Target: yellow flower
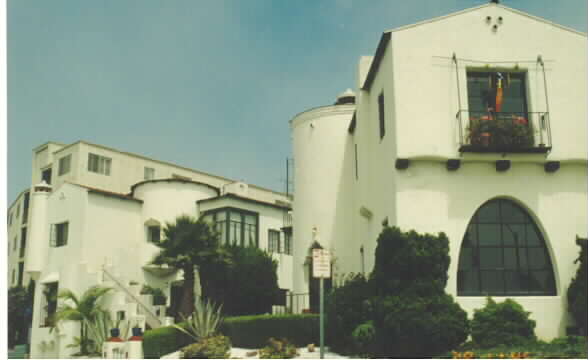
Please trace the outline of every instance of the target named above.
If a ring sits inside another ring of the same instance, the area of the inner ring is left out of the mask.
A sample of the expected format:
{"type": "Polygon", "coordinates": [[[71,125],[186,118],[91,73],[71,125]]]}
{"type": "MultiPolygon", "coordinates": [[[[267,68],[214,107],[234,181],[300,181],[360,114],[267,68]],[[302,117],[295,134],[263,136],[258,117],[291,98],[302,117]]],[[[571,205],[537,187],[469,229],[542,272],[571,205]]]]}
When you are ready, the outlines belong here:
{"type": "Polygon", "coordinates": [[[502,359],[506,358],[505,357],[505,354],[504,353],[500,353],[498,357],[502,359]]]}

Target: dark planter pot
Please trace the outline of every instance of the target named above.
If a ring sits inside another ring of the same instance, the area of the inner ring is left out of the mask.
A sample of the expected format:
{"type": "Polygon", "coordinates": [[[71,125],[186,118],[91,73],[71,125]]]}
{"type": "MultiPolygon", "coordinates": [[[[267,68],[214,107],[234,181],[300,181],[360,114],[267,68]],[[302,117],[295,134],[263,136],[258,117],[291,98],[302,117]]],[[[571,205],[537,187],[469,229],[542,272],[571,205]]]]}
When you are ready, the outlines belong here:
{"type": "Polygon", "coordinates": [[[120,336],[120,329],[118,328],[114,328],[110,329],[110,331],[111,337],[115,338],[120,336]]]}
{"type": "Polygon", "coordinates": [[[166,305],[166,297],[164,296],[153,296],[153,305],[166,305]]]}
{"type": "Polygon", "coordinates": [[[130,329],[132,330],[132,336],[136,336],[138,337],[143,335],[142,330],[142,328],[138,327],[130,329]]]}

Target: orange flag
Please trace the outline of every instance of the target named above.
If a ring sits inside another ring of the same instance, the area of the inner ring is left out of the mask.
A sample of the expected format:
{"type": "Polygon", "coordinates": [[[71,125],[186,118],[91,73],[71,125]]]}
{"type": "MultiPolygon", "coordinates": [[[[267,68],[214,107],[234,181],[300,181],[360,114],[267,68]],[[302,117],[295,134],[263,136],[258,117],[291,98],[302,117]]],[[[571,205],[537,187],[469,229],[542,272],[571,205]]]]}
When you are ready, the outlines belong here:
{"type": "Polygon", "coordinates": [[[495,104],[496,102],[496,107],[495,111],[497,112],[501,112],[502,103],[503,99],[502,78],[501,73],[497,74],[499,75],[497,86],[496,95],[496,99],[495,104]]]}

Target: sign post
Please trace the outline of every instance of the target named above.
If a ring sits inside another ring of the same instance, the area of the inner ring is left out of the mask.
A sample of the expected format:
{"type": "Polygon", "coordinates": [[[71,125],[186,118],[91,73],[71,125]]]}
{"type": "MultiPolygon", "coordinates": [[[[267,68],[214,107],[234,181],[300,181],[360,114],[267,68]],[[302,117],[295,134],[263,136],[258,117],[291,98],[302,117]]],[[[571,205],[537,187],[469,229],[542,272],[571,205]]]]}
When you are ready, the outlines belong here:
{"type": "Polygon", "coordinates": [[[325,350],[324,345],[324,279],[331,276],[330,269],[331,271],[330,260],[330,254],[328,250],[320,249],[313,249],[313,277],[320,279],[320,358],[323,359],[325,350]]]}

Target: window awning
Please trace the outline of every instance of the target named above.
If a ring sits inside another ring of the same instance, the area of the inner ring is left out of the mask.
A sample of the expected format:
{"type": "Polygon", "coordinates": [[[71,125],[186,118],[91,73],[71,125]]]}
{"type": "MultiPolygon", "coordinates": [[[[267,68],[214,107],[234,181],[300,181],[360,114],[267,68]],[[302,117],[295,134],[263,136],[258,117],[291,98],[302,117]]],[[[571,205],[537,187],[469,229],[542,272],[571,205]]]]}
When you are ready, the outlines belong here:
{"type": "Polygon", "coordinates": [[[51,272],[46,276],[42,278],[39,282],[40,283],[49,283],[58,282],[59,280],[59,273],[55,272],[51,272]]]}

